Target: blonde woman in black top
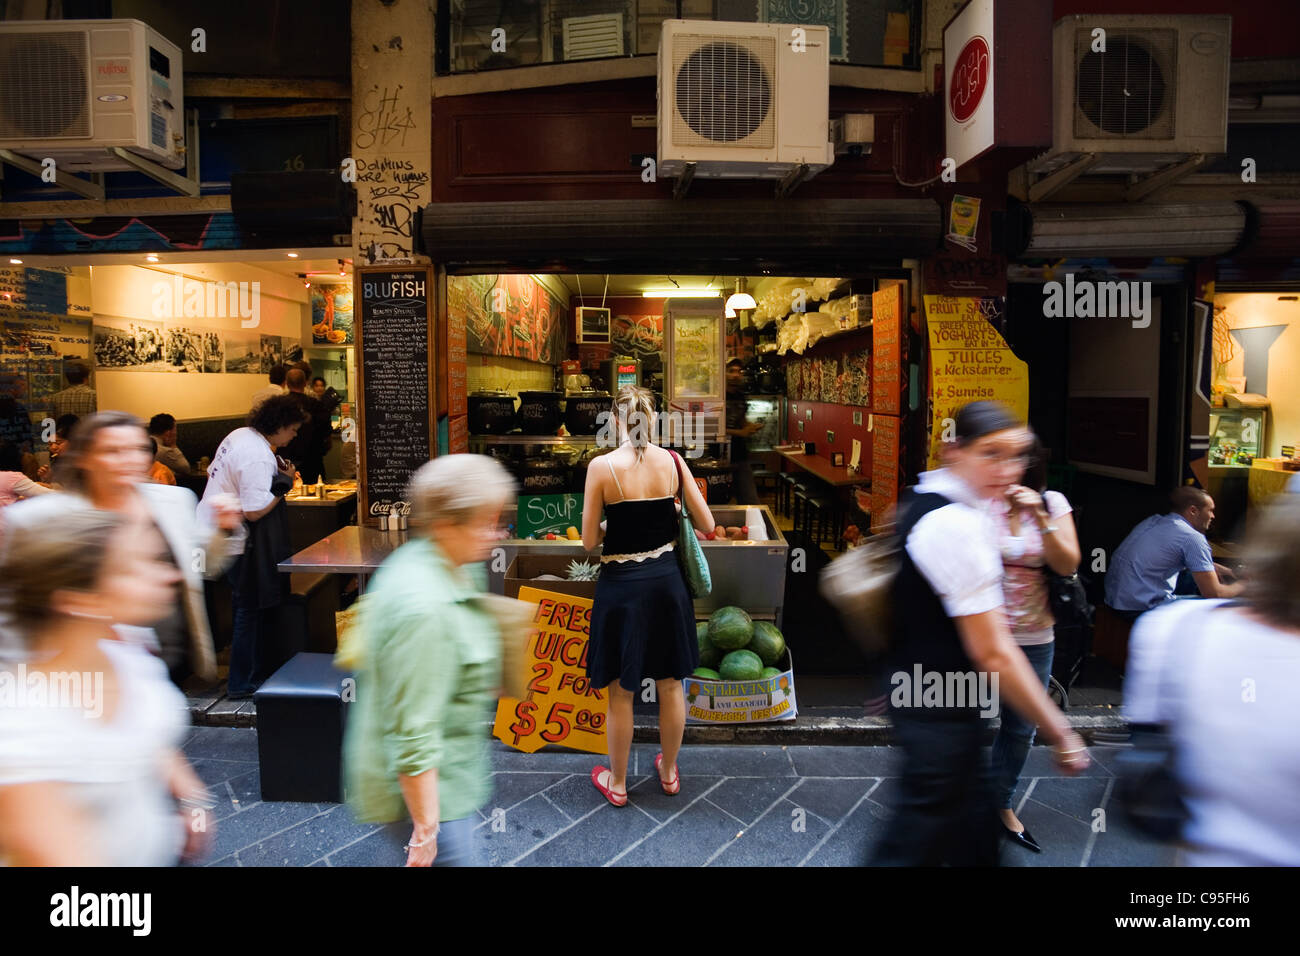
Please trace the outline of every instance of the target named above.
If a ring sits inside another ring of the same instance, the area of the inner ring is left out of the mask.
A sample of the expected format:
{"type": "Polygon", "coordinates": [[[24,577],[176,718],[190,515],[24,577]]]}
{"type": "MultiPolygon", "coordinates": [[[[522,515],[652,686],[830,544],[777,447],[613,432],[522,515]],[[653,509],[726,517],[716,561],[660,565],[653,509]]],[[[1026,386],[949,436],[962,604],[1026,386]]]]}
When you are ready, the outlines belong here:
{"type": "Polygon", "coordinates": [[[676,761],[684,730],[686,710],[682,682],[699,664],[693,603],[675,553],[680,511],[673,497],[683,497],[694,526],[706,532],[715,526],[704,497],[680,457],[651,443],[655,414],[652,393],[638,386],[623,386],[616,397],[607,431],[616,433],[616,448],[591,464],[586,479],[582,530],[584,546],[590,551],[603,544],[602,563],[590,621],[587,673],[594,686],[608,688],[607,736],[611,766],[593,768],[592,783],[616,807],[627,803],[626,775],[633,732],[633,696],[647,677],[656,681],[662,751],[654,762],[664,791],[673,795],[681,790],[676,761]]]}

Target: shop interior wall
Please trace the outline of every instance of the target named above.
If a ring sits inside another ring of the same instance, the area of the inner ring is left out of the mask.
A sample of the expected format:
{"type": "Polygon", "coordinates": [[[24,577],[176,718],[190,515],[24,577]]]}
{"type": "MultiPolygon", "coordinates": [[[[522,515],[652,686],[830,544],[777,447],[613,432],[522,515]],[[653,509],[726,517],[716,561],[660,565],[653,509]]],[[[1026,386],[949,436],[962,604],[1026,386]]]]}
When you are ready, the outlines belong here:
{"type": "MultiPolygon", "coordinates": [[[[97,266],[92,269],[91,289],[95,325],[105,323],[119,326],[133,322],[158,325],[153,309],[156,283],[173,281],[173,274],[204,282],[259,282],[259,326],[243,330],[240,317],[184,318],[183,309],[161,321],[201,330],[224,333],[269,335],[310,343],[310,311],[306,289],[300,280],[245,264],[206,264],[153,268],[130,266],[97,266]]],[[[197,374],[96,368],[94,375],[100,409],[121,409],[146,419],[162,411],[183,419],[245,416],[252,394],[268,383],[266,374],[197,374]]]]}
{"type": "MultiPolygon", "coordinates": [[[[1268,377],[1263,389],[1252,380],[1249,387],[1267,395],[1271,402],[1267,450],[1267,457],[1279,457],[1282,444],[1300,445],[1300,367],[1300,300],[1280,301],[1276,293],[1216,294],[1215,307],[1224,306],[1229,328],[1241,329],[1274,326],[1280,326],[1284,329],[1272,343],[1268,355],[1268,377]]],[[[1224,369],[1227,378],[1244,376],[1245,349],[1234,337],[1232,344],[1234,353],[1224,369]]]]}
{"type": "Polygon", "coordinates": [[[628,296],[583,295],[570,297],[570,357],[577,358],[585,369],[592,369],[617,354],[630,354],[643,360],[664,350],[662,319],[665,299],[628,296]],[[611,344],[577,344],[576,319],[578,307],[603,307],[611,309],[611,344]],[[626,321],[620,322],[620,317],[626,317],[626,321]]]}

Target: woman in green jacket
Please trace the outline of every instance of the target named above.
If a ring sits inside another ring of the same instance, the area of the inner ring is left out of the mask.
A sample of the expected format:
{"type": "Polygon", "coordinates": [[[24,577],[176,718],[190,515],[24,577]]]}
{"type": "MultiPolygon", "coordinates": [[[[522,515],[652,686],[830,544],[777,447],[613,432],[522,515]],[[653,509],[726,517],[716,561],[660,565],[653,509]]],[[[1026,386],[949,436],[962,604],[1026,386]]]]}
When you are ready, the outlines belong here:
{"type": "Polygon", "coordinates": [[[409,486],[412,538],[387,557],[368,588],[359,621],[362,649],[345,740],[345,796],[360,822],[385,822],[406,841],[407,866],[477,865],[472,843],[473,817],[493,792],[487,726],[501,685],[500,637],[494,618],[477,600],[483,593],[482,565],[497,540],[501,511],[516,489],[512,477],[490,457],[457,453],[435,459],[416,471],[409,486]]]}

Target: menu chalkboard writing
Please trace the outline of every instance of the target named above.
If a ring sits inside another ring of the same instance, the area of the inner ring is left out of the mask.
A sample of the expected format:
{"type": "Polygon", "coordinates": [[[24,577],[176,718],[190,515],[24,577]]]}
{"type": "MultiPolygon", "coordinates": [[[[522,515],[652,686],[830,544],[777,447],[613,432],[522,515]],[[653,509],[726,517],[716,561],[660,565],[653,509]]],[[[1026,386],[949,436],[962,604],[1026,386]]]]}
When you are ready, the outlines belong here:
{"type": "Polygon", "coordinates": [[[401,266],[358,270],[354,289],[360,323],[358,360],[361,395],[362,464],[360,507],[362,520],[373,524],[381,514],[410,512],[405,490],[412,473],[434,456],[435,444],[432,434],[432,343],[429,316],[433,277],[427,267],[401,266]]]}

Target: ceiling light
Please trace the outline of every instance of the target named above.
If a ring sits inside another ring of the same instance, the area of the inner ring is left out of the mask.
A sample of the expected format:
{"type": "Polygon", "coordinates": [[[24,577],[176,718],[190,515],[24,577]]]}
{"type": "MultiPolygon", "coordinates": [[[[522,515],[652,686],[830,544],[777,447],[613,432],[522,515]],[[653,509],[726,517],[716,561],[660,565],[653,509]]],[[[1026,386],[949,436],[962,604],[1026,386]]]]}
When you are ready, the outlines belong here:
{"type": "Polygon", "coordinates": [[[642,296],[646,298],[717,298],[721,295],[720,290],[704,289],[672,288],[670,289],[655,289],[642,291],[642,296]]]}
{"type": "Polygon", "coordinates": [[[9,260],[11,265],[19,265],[23,264],[23,260],[16,258],[12,258],[9,260]]]}
{"type": "Polygon", "coordinates": [[[728,304],[725,309],[725,318],[735,318],[737,315],[736,311],[728,304]]]}
{"type": "Polygon", "coordinates": [[[299,254],[295,252],[288,252],[286,254],[288,258],[295,259],[299,257],[299,254]]]}
{"type": "Polygon", "coordinates": [[[756,303],[752,295],[745,293],[735,293],[727,299],[727,307],[733,310],[750,310],[756,308],[756,303]]]}
{"type": "Polygon", "coordinates": [[[159,256],[151,254],[146,256],[146,261],[153,263],[157,263],[159,260],[159,256]]]}

